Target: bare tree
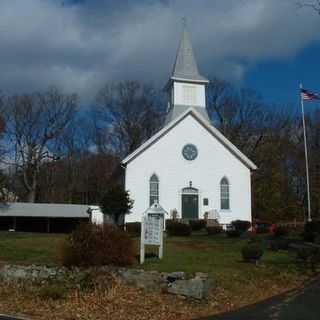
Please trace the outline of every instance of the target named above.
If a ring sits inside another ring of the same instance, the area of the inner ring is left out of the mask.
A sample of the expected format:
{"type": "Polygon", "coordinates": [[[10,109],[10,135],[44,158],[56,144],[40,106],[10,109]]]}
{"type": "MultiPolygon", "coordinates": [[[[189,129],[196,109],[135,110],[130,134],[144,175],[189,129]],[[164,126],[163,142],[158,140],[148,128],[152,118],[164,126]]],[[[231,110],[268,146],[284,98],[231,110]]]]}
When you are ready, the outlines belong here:
{"type": "Polygon", "coordinates": [[[135,150],[144,141],[152,136],[159,129],[162,124],[165,110],[165,105],[161,99],[159,93],[152,84],[143,84],[138,81],[128,81],[115,85],[106,85],[99,90],[95,98],[95,103],[92,110],[93,110],[96,131],[95,136],[97,138],[96,143],[99,150],[105,149],[104,141],[105,138],[109,139],[108,144],[113,146],[118,156],[124,156],[135,150]]]}
{"type": "Polygon", "coordinates": [[[262,101],[258,93],[250,89],[245,88],[241,89],[237,89],[229,83],[223,80],[212,78],[207,88],[207,108],[210,116],[214,123],[218,121],[218,129],[244,152],[250,156],[254,153],[255,150],[261,142],[266,132],[265,128],[268,120],[271,115],[270,111],[262,101]]]}
{"type": "Polygon", "coordinates": [[[55,158],[55,141],[64,131],[74,116],[77,103],[77,95],[63,93],[53,86],[45,92],[32,94],[14,95],[5,100],[6,138],[10,142],[11,148],[7,151],[12,159],[9,164],[13,164],[20,173],[22,180],[22,184],[26,193],[26,200],[34,203],[40,165],[44,162],[49,160],[55,158]]]}

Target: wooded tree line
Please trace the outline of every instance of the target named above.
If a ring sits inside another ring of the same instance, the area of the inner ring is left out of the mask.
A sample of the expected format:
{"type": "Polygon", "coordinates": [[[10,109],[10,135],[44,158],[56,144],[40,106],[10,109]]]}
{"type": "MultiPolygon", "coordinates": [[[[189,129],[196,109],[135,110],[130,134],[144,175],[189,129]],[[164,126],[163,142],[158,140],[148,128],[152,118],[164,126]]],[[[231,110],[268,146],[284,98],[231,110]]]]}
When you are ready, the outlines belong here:
{"type": "MultiPolygon", "coordinates": [[[[2,186],[17,194],[20,201],[58,203],[78,203],[89,204],[98,203],[109,186],[110,177],[121,160],[149,138],[162,127],[166,108],[166,96],[152,84],[147,84],[136,81],[127,81],[114,85],[106,84],[97,93],[90,107],[79,107],[78,95],[74,93],[67,93],[55,87],[50,88],[44,92],[10,95],[0,95],[0,121],[1,139],[0,156],[2,164],[2,173],[0,179],[2,186]]],[[[294,218],[303,219],[306,211],[306,193],[303,139],[300,114],[292,111],[295,106],[273,106],[264,102],[257,92],[244,88],[238,88],[223,80],[212,78],[207,88],[207,107],[209,115],[215,126],[255,163],[259,169],[252,174],[252,187],[253,213],[255,217],[277,220],[285,220],[294,218]]],[[[309,153],[312,215],[320,217],[320,108],[313,112],[307,112],[306,119],[309,153]]]]}

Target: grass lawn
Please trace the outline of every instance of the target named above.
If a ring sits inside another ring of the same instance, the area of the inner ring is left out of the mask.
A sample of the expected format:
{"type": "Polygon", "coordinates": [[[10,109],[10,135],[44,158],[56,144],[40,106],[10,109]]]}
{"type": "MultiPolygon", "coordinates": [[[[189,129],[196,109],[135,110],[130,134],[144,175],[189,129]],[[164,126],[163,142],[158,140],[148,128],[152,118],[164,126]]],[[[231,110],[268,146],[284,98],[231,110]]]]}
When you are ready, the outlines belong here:
{"type": "Polygon", "coordinates": [[[59,248],[66,236],[63,234],[46,234],[40,233],[8,232],[0,231],[0,261],[3,262],[15,264],[31,264],[50,265],[54,265],[58,263],[58,256],[59,248]]]}
{"type": "MultiPolygon", "coordinates": [[[[249,242],[249,234],[245,234],[239,238],[227,238],[224,234],[214,235],[208,235],[202,232],[198,232],[190,237],[169,237],[165,239],[163,261],[155,257],[146,260],[142,267],[136,262],[134,267],[141,268],[147,270],[168,271],[203,272],[208,273],[211,277],[217,281],[220,286],[231,290],[235,293],[237,292],[241,293],[245,289],[253,292],[261,290],[267,292],[269,288],[276,287],[286,287],[300,279],[304,278],[306,274],[306,266],[296,259],[295,254],[284,251],[275,251],[265,250],[261,262],[257,265],[244,262],[241,255],[241,248],[249,242]]],[[[156,247],[150,245],[146,251],[149,252],[157,253],[156,247]]],[[[263,242],[270,235],[259,235],[263,242]]],[[[296,240],[296,236],[291,237],[296,240]]]]}
{"type": "MultiPolygon", "coordinates": [[[[258,265],[242,262],[241,249],[244,244],[248,243],[248,233],[239,238],[227,238],[224,234],[214,235],[208,235],[204,232],[198,232],[189,237],[166,237],[164,245],[164,257],[161,261],[155,257],[146,259],[144,265],[140,266],[139,262],[135,261],[132,267],[148,270],[167,271],[184,271],[188,273],[201,272],[207,273],[217,282],[217,287],[204,303],[180,299],[174,296],[152,293],[133,288],[125,287],[120,284],[112,288],[108,293],[102,294],[93,291],[85,292],[81,295],[71,291],[63,300],[41,300],[37,295],[39,288],[29,285],[0,283],[0,311],[28,315],[35,319],[78,319],[79,312],[84,316],[80,319],[105,319],[108,314],[109,318],[126,319],[145,319],[147,310],[150,319],[187,319],[229,310],[244,305],[258,301],[296,287],[311,277],[303,263],[298,261],[294,254],[284,251],[276,252],[265,250],[261,261],[258,265]]],[[[58,265],[59,247],[67,236],[62,234],[49,234],[0,232],[0,262],[4,263],[58,265]]],[[[147,246],[147,253],[157,253],[156,246],[147,246]]],[[[134,238],[137,254],[139,253],[139,238],[134,238]]],[[[269,236],[265,235],[259,235],[264,242],[269,236]]]]}
{"type": "MultiPolygon", "coordinates": [[[[286,251],[273,252],[265,250],[262,260],[258,266],[243,262],[241,256],[241,247],[248,242],[248,235],[244,234],[241,238],[227,238],[224,234],[214,235],[208,235],[204,232],[198,232],[189,237],[166,237],[164,245],[164,258],[161,260],[156,257],[146,259],[144,265],[140,266],[138,261],[134,262],[133,267],[159,271],[184,271],[188,273],[201,272],[207,273],[221,284],[229,286],[240,287],[246,282],[254,281],[255,285],[265,286],[265,281],[280,284],[287,281],[292,277],[305,274],[305,267],[293,254],[286,251]]],[[[59,264],[59,247],[67,236],[62,234],[21,233],[17,232],[0,232],[0,261],[9,263],[26,264],[54,265],[59,264]]],[[[148,245],[145,252],[157,254],[157,247],[148,245]]],[[[139,238],[135,238],[135,243],[137,254],[139,253],[139,238]]],[[[261,235],[262,240],[269,236],[261,235]]]]}

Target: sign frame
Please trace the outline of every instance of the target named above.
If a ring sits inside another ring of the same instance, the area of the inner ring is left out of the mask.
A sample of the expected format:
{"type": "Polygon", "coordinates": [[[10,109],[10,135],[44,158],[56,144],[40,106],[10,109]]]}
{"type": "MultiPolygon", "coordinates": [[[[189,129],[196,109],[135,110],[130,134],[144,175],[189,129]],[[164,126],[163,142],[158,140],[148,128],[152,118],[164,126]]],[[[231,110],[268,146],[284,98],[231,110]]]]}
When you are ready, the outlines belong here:
{"type": "Polygon", "coordinates": [[[158,255],[159,259],[163,259],[163,241],[164,219],[164,214],[168,213],[156,202],[151,206],[142,214],[141,227],[141,234],[140,257],[140,264],[143,264],[145,260],[145,245],[154,245],[159,246],[158,255]]]}

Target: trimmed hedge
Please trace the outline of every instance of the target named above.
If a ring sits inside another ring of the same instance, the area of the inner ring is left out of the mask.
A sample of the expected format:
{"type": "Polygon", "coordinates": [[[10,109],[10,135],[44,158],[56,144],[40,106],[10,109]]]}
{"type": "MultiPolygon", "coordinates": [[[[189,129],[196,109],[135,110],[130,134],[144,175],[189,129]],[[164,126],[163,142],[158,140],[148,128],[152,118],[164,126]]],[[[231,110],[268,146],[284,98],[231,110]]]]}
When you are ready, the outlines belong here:
{"type": "Polygon", "coordinates": [[[289,235],[289,229],[285,227],[280,225],[281,226],[277,226],[274,231],[275,236],[280,237],[285,237],[289,235]]]}
{"type": "Polygon", "coordinates": [[[106,265],[126,266],[132,263],[135,254],[132,239],[128,233],[112,225],[98,225],[91,223],[81,223],[66,239],[62,246],[61,253],[61,259],[64,266],[77,266],[82,267],[106,265]]]}
{"type": "Polygon", "coordinates": [[[305,263],[307,267],[310,267],[312,272],[316,272],[317,270],[318,265],[320,261],[320,249],[317,247],[304,247],[306,248],[301,248],[297,253],[297,258],[305,263]]]}
{"type": "Polygon", "coordinates": [[[125,224],[126,228],[126,230],[131,236],[135,237],[139,237],[141,234],[141,222],[130,222],[125,224]]]}
{"type": "Polygon", "coordinates": [[[252,262],[257,264],[260,259],[262,258],[263,254],[263,250],[261,246],[256,244],[248,244],[243,247],[241,251],[243,259],[248,262],[252,262]]]}
{"type": "Polygon", "coordinates": [[[242,231],[246,231],[251,227],[251,223],[250,221],[242,220],[235,220],[231,222],[231,224],[234,228],[236,230],[242,231]]]}
{"type": "Polygon", "coordinates": [[[191,228],[192,231],[198,231],[205,228],[207,224],[207,221],[204,219],[199,219],[195,220],[189,220],[189,224],[191,228]]]}
{"type": "Polygon", "coordinates": [[[227,231],[226,232],[226,236],[229,238],[233,238],[240,237],[242,233],[241,232],[240,230],[229,230],[227,231]]]}
{"type": "Polygon", "coordinates": [[[260,226],[261,227],[257,227],[257,233],[260,234],[268,234],[270,233],[270,229],[268,227],[260,226]]]}
{"type": "Polygon", "coordinates": [[[313,221],[306,222],[305,226],[304,227],[304,231],[307,232],[313,232],[319,234],[320,234],[320,220],[311,220],[313,221]]]}
{"type": "Polygon", "coordinates": [[[182,223],[175,221],[171,221],[173,222],[169,222],[169,224],[166,224],[166,229],[169,235],[172,236],[190,236],[191,234],[191,228],[189,224],[182,223]]]}
{"type": "Polygon", "coordinates": [[[219,226],[210,226],[206,227],[206,229],[207,233],[211,235],[214,234],[218,234],[222,232],[222,228],[219,226]]]}
{"type": "Polygon", "coordinates": [[[317,238],[317,233],[315,232],[308,232],[310,231],[301,233],[301,236],[304,241],[309,242],[315,242],[317,238]]]}

